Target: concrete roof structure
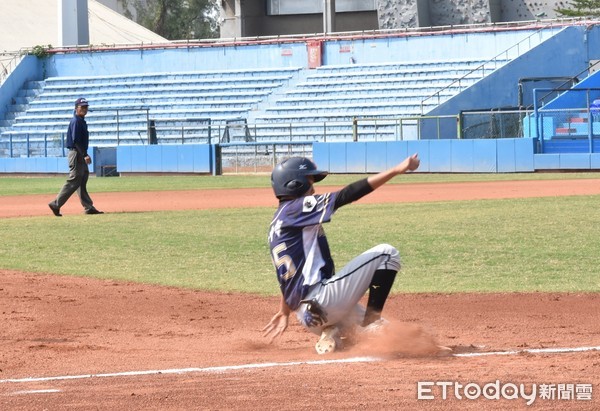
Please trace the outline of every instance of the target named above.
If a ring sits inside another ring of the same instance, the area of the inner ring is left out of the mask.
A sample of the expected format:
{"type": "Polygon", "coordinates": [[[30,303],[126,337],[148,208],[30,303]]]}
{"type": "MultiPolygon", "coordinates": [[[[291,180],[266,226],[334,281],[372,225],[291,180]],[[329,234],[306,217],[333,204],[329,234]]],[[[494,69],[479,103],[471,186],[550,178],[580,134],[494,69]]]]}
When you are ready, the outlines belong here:
{"type": "MultiPolygon", "coordinates": [[[[48,45],[59,46],[58,7],[59,0],[19,0],[18,2],[4,1],[0,5],[0,53],[7,52],[16,52],[23,48],[29,48],[39,45],[47,46],[48,45]]],[[[90,44],[95,45],[101,45],[153,43],[168,43],[168,40],[125,17],[95,0],[88,0],[89,30],[90,44]]]]}

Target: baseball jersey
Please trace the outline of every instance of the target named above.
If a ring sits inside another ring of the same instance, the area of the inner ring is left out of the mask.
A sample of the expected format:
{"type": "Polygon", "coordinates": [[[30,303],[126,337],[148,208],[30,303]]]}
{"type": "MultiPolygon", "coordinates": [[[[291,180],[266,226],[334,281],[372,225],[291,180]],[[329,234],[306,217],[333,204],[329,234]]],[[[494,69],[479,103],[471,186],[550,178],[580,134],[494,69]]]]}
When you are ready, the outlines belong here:
{"type": "Polygon", "coordinates": [[[335,211],[335,202],[338,192],[316,195],[312,195],[281,202],[271,223],[268,238],[273,262],[283,296],[287,305],[293,310],[297,309],[301,301],[306,295],[311,286],[334,275],[335,269],[328,242],[323,229],[322,224],[330,221],[335,211]]]}

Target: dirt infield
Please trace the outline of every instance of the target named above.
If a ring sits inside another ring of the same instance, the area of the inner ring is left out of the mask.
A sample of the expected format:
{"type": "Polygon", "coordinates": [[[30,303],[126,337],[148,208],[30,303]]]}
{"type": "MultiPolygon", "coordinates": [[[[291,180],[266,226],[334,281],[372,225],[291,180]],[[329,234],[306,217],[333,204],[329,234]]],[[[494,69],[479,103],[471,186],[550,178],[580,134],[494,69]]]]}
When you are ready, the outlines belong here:
{"type": "MultiPolygon", "coordinates": [[[[518,181],[477,182],[434,184],[436,183],[387,185],[358,201],[362,203],[413,202],[465,200],[507,198],[544,197],[575,195],[589,195],[600,194],[600,179],[576,179],[570,180],[518,181]]],[[[255,207],[276,207],[276,201],[270,188],[252,189],[226,189],[177,191],[110,193],[90,193],[96,206],[103,211],[112,212],[135,212],[168,210],[255,207]]],[[[51,215],[47,203],[53,199],[53,195],[27,195],[23,196],[0,196],[0,218],[41,215],[51,215]]],[[[81,213],[83,209],[74,195],[61,210],[64,215],[81,213]]],[[[319,185],[320,193],[334,188],[319,185]]]]}
{"type": "MultiPolygon", "coordinates": [[[[600,346],[600,294],[395,294],[385,309],[403,343],[396,347],[360,344],[325,358],[313,352],[315,337],[304,331],[293,318],[285,336],[268,346],[259,333],[277,308],[278,299],[231,293],[213,293],[128,283],[0,270],[0,410],[92,410],[291,409],[358,409],[381,410],[404,409],[600,409],[600,352],[584,348],[600,346]],[[418,354],[425,340],[416,334],[420,330],[465,356],[439,357],[418,354]],[[511,393],[512,384],[523,384],[524,395],[511,393]],[[534,351],[549,348],[570,348],[569,352],[534,351]],[[487,398],[476,390],[488,384],[487,398]],[[434,399],[418,399],[420,382],[422,395],[434,399]],[[456,386],[470,384],[470,392],[456,386]],[[554,399],[544,398],[545,389],[554,399]],[[442,389],[447,384],[446,400],[442,389]]],[[[361,201],[365,202],[457,200],[461,199],[600,194],[600,180],[566,180],[560,181],[401,185],[389,185],[361,201]]],[[[214,190],[164,193],[91,194],[99,208],[111,212],[238,206],[275,206],[267,190],[214,190]]],[[[50,215],[46,205],[49,196],[0,197],[0,217],[50,215]]],[[[82,211],[74,198],[64,209],[65,216],[82,211]]]]}

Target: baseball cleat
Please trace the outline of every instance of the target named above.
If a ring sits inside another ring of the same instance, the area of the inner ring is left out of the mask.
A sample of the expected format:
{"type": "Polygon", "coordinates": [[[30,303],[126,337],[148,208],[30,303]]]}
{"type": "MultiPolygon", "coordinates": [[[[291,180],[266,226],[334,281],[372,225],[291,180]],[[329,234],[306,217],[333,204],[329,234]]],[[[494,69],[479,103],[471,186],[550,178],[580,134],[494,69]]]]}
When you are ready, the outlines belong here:
{"type": "Polygon", "coordinates": [[[319,340],[315,346],[317,353],[321,355],[334,352],[340,346],[339,329],[335,326],[324,327],[321,336],[319,340]]]}
{"type": "Polygon", "coordinates": [[[373,322],[364,327],[361,327],[361,332],[365,334],[371,335],[375,335],[381,333],[390,323],[389,321],[383,318],[380,318],[380,319],[373,322]]]}

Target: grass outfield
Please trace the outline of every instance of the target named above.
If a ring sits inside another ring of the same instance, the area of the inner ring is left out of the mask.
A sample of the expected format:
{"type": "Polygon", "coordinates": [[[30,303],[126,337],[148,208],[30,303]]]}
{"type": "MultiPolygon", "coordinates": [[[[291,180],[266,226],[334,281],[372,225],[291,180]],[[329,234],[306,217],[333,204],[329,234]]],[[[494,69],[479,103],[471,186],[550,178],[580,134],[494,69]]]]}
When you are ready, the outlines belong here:
{"type": "MultiPolygon", "coordinates": [[[[338,268],[370,246],[387,241],[400,249],[404,268],[393,289],[398,292],[429,292],[600,291],[598,271],[599,242],[597,212],[600,196],[440,202],[430,203],[367,205],[354,204],[340,209],[329,224],[325,226],[338,268]]],[[[266,242],[267,228],[274,210],[269,208],[107,214],[102,216],[79,215],[61,219],[42,217],[0,219],[0,268],[125,280],[210,290],[237,291],[277,295],[278,289],[266,242]]],[[[131,178],[147,189],[174,189],[173,181],[179,181],[177,189],[205,187],[268,186],[268,176],[198,177],[131,178]]],[[[544,178],[548,177],[587,178],[595,174],[557,174],[472,176],[468,175],[414,175],[397,178],[395,182],[448,180],[455,181],[473,178],[544,178]]],[[[21,179],[18,193],[56,191],[65,179],[21,179]]],[[[92,196],[102,185],[122,184],[120,191],[135,187],[123,178],[93,179],[92,196]]],[[[357,176],[332,176],[329,183],[338,184],[354,180],[357,176]]],[[[0,179],[0,189],[13,184],[12,179],[0,179]]]]}
{"type": "MultiPolygon", "coordinates": [[[[100,192],[162,191],[171,190],[215,189],[228,188],[249,188],[270,187],[270,180],[267,174],[260,175],[195,176],[137,176],[98,178],[92,177],[88,183],[89,193],[100,192]]],[[[389,184],[457,182],[486,181],[580,179],[600,179],[600,173],[589,172],[583,173],[573,172],[571,173],[526,173],[492,174],[411,174],[392,180],[389,184]]],[[[0,195],[47,194],[56,194],[65,182],[66,174],[55,177],[0,177],[0,195]]],[[[332,175],[327,177],[326,184],[331,185],[344,185],[365,176],[356,174],[354,175],[332,175]]]]}

